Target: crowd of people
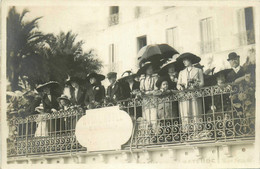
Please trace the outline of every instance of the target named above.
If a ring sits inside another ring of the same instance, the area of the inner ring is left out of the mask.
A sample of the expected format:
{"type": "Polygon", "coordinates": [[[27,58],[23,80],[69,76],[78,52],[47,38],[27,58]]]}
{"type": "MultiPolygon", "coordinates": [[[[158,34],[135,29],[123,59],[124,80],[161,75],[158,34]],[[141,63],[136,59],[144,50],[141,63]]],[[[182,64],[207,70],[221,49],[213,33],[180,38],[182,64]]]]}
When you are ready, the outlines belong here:
{"type": "MultiPolygon", "coordinates": [[[[171,59],[162,60],[161,64],[156,64],[152,61],[147,61],[141,64],[139,69],[136,74],[129,70],[124,72],[118,79],[116,72],[109,72],[106,77],[104,75],[93,72],[87,76],[87,83],[76,77],[71,77],[66,80],[66,85],[64,89],[64,93],[60,96],[52,95],[52,90],[59,85],[57,82],[53,81],[40,85],[36,89],[41,96],[42,101],[40,106],[36,109],[42,108],[43,112],[48,113],[54,113],[60,110],[65,110],[73,105],[77,105],[81,107],[85,110],[96,108],[105,103],[115,105],[117,102],[136,98],[142,95],[143,106],[137,110],[137,117],[142,117],[144,120],[156,123],[157,119],[163,119],[179,117],[197,116],[203,112],[202,100],[197,98],[175,102],[156,105],[145,104],[149,102],[149,98],[144,96],[156,95],[154,96],[169,94],[173,92],[197,89],[204,86],[221,85],[228,83],[238,83],[242,81],[254,81],[255,63],[248,58],[246,62],[242,67],[240,64],[240,56],[234,52],[230,52],[226,61],[230,63],[231,68],[229,69],[222,70],[210,76],[205,74],[200,64],[201,58],[191,53],[183,53],[179,55],[174,55],[171,59]],[[102,85],[102,81],[106,78],[109,80],[110,84],[107,89],[102,85]]],[[[182,124],[189,123],[184,118],[181,122],[182,124]]]]}

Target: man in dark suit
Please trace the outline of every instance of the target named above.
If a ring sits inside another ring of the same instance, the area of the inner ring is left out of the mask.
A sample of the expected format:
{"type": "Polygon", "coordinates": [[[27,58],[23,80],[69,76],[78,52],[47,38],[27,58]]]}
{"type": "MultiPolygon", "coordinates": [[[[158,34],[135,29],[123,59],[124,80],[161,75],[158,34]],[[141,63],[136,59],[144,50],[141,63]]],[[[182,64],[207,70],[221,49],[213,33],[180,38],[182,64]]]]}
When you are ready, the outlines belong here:
{"type": "MultiPolygon", "coordinates": [[[[231,68],[228,74],[227,75],[227,82],[231,83],[235,83],[240,84],[240,82],[244,79],[245,75],[245,71],[243,67],[240,66],[240,56],[238,55],[234,52],[233,52],[228,55],[228,60],[231,66],[231,68]]],[[[245,118],[245,115],[243,110],[242,107],[237,107],[233,106],[234,110],[229,116],[234,118],[234,122],[235,134],[236,135],[242,131],[240,125],[236,125],[242,123],[241,119],[245,118]]],[[[234,98],[232,101],[234,106],[235,105],[238,104],[242,105],[242,101],[238,98],[234,98]]],[[[232,95],[238,95],[240,91],[236,91],[231,94],[232,95]]],[[[228,112],[227,114],[229,114],[228,112]]]]}
{"type": "Polygon", "coordinates": [[[82,87],[81,85],[80,87],[80,81],[81,81],[80,79],[75,77],[71,77],[66,83],[70,86],[70,96],[71,94],[70,102],[74,105],[78,105],[82,106],[84,105],[85,91],[82,87]]]}
{"type": "Polygon", "coordinates": [[[121,89],[121,87],[118,81],[117,80],[117,73],[115,72],[109,72],[107,75],[108,81],[109,79],[110,84],[107,89],[107,97],[110,102],[114,103],[122,98],[121,89]]]}
{"type": "Polygon", "coordinates": [[[236,80],[244,76],[245,75],[245,71],[244,70],[240,65],[240,56],[235,53],[236,52],[233,52],[229,53],[228,57],[227,61],[228,60],[231,66],[231,68],[228,74],[227,75],[227,79],[226,79],[228,83],[236,82],[236,80]]]}
{"type": "Polygon", "coordinates": [[[134,77],[137,75],[135,74],[130,71],[125,71],[122,75],[120,79],[117,81],[120,81],[120,84],[122,84],[122,99],[134,98],[136,96],[133,93],[133,91],[140,90],[140,83],[138,81],[134,80],[134,77]]]}

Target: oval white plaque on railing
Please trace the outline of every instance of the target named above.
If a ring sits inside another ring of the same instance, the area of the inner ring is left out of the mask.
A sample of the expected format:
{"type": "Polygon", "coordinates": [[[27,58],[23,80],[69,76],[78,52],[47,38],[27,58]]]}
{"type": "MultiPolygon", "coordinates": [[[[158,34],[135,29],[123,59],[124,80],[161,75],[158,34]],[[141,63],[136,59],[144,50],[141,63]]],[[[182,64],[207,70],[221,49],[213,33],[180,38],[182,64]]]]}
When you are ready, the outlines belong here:
{"type": "Polygon", "coordinates": [[[75,133],[78,141],[82,146],[87,147],[87,151],[113,150],[121,149],[121,145],[125,144],[130,138],[132,133],[133,124],[130,116],[124,111],[119,109],[119,106],[112,106],[114,107],[109,107],[90,110],[86,110],[86,115],[81,117],[78,121],[76,125],[76,129],[75,133]]]}

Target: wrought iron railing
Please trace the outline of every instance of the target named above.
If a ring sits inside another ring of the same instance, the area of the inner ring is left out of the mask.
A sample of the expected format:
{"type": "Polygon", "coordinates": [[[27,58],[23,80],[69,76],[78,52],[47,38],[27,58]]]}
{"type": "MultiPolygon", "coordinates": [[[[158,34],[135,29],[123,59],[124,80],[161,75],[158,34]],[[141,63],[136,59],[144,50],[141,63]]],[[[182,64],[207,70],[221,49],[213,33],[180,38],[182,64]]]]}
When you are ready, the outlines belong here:
{"type": "MultiPolygon", "coordinates": [[[[118,102],[121,109],[129,113],[133,120],[134,124],[131,138],[126,144],[122,146],[122,149],[137,149],[142,147],[157,146],[167,144],[178,145],[190,143],[199,143],[243,140],[246,139],[254,140],[255,134],[255,129],[254,92],[248,93],[247,89],[241,89],[241,86],[229,85],[220,87],[216,86],[206,87],[194,90],[178,91],[174,91],[165,95],[147,95],[137,98],[125,100],[118,102]],[[201,107],[200,111],[184,116],[182,112],[186,110],[180,108],[182,103],[195,104],[201,107]],[[156,117],[151,118],[152,114],[156,114],[156,117]]],[[[24,118],[15,118],[9,119],[9,134],[7,151],[8,157],[12,157],[47,154],[87,151],[87,148],[81,146],[77,141],[75,135],[75,127],[77,120],[85,114],[82,108],[76,106],[63,111],[51,114],[35,115],[24,118]],[[38,129],[40,125],[44,129],[38,129]]],[[[110,106],[114,106],[110,102],[102,105],[98,105],[97,108],[110,106]]]]}

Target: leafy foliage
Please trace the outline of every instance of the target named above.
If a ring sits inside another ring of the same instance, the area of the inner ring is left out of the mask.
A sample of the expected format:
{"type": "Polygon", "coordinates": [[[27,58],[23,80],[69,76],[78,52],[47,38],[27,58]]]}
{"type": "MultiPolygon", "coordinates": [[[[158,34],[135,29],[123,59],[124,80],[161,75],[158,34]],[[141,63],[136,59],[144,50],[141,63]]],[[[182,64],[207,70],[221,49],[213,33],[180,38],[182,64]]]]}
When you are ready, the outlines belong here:
{"type": "Polygon", "coordinates": [[[35,108],[39,105],[41,101],[40,97],[36,92],[28,90],[29,91],[22,92],[18,91],[12,92],[8,92],[7,98],[7,102],[9,103],[7,107],[7,112],[8,118],[17,117],[26,117],[32,114],[34,114],[35,110],[35,108]]]}
{"type": "Polygon", "coordinates": [[[76,40],[77,35],[70,31],[66,33],[62,32],[58,35],[41,33],[38,29],[38,21],[43,17],[38,17],[30,21],[24,21],[24,17],[29,11],[25,9],[21,14],[17,12],[15,7],[11,7],[9,11],[7,19],[7,77],[11,84],[11,91],[22,90],[26,88],[35,89],[37,85],[51,80],[58,81],[63,86],[65,80],[70,76],[77,76],[84,79],[89,72],[95,71],[99,71],[101,67],[101,62],[96,57],[94,50],[91,50],[87,52],[83,52],[82,46],[85,42],[76,40]]]}
{"type": "Polygon", "coordinates": [[[41,65],[43,60],[42,56],[37,52],[38,46],[45,41],[47,37],[37,30],[38,26],[38,21],[41,17],[36,18],[31,21],[24,21],[24,17],[29,11],[25,9],[20,15],[17,11],[15,7],[12,7],[9,11],[7,19],[7,77],[11,83],[11,90],[13,91],[17,90],[21,90],[21,87],[19,87],[19,80],[20,78],[23,82],[25,77],[31,78],[31,72],[36,72],[37,68],[43,70],[41,65]]]}

